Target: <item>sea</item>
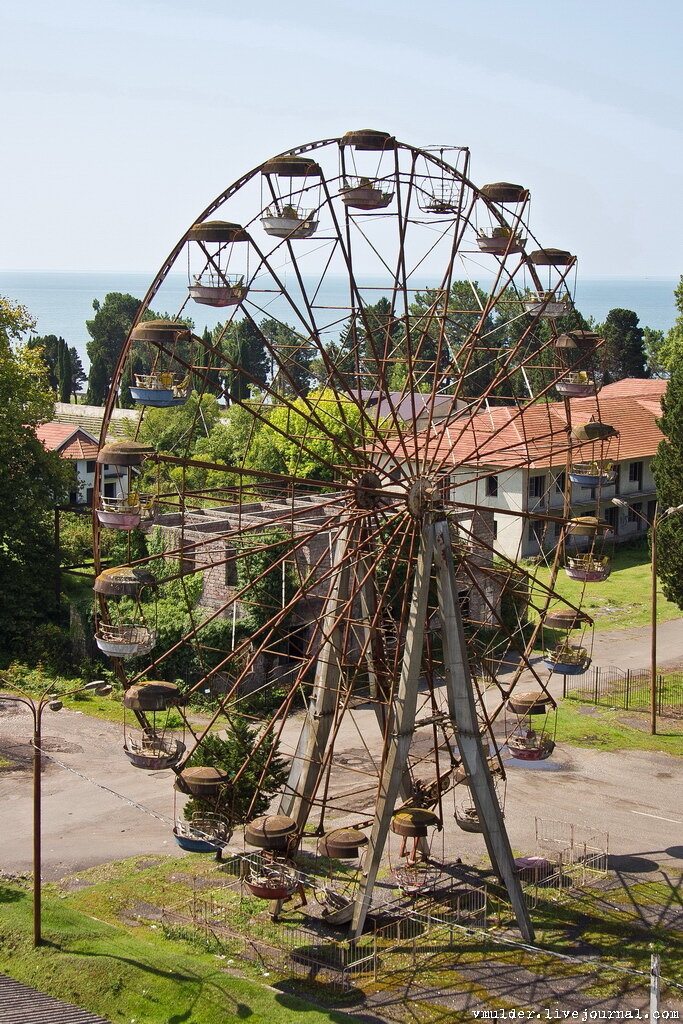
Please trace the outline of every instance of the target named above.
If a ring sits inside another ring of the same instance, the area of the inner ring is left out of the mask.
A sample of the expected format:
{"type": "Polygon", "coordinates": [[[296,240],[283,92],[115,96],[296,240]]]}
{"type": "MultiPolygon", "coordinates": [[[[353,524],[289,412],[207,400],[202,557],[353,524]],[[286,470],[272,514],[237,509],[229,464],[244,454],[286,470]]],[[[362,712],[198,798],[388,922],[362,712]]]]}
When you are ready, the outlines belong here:
{"type": "MultiPolygon", "coordinates": [[[[93,317],[93,300],[102,301],[108,292],[124,292],[142,299],[154,275],[118,273],[0,272],[0,294],[25,306],[36,321],[36,333],[40,335],[52,334],[64,337],[70,346],[75,346],[87,372],[88,366],[86,344],[89,339],[85,321],[93,317]]],[[[584,316],[601,323],[612,308],[624,308],[637,312],[641,326],[667,331],[673,324],[677,314],[673,292],[678,283],[677,279],[643,278],[578,278],[574,303],[584,316]]],[[[187,280],[183,275],[169,274],[151,305],[157,313],[176,312],[187,298],[187,280]]],[[[198,333],[225,320],[227,311],[190,303],[184,312],[193,319],[198,333]]],[[[349,285],[341,278],[328,278],[318,297],[321,306],[346,306],[349,285]]],[[[279,296],[269,298],[264,312],[290,323],[291,317],[286,302],[279,296]]],[[[381,293],[375,290],[371,301],[377,301],[381,293]]],[[[483,278],[479,283],[485,289],[487,283],[483,278]]]]}

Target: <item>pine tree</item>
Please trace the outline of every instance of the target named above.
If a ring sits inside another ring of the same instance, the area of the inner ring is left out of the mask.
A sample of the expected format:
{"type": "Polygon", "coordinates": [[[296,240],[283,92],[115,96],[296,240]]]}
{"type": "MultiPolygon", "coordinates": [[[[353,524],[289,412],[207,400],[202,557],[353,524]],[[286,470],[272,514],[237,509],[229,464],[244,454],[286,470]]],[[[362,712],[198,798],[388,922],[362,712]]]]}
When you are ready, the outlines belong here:
{"type": "Polygon", "coordinates": [[[76,347],[72,346],[69,349],[71,369],[71,393],[76,396],[81,390],[81,385],[87,382],[87,375],[85,374],[82,362],[76,347]]]}
{"type": "Polygon", "coordinates": [[[80,389],[81,384],[87,380],[79,355],[75,347],[69,347],[63,337],[53,335],[31,337],[28,344],[31,349],[41,349],[42,358],[47,368],[50,387],[57,393],[57,400],[63,402],[69,402],[72,395],[76,394],[80,389]]]}
{"type": "Polygon", "coordinates": [[[259,329],[266,340],[270,358],[272,359],[271,386],[279,394],[294,396],[305,396],[311,388],[311,364],[315,350],[307,343],[305,338],[287,324],[273,318],[265,318],[259,324],[259,329]]]}
{"type": "Polygon", "coordinates": [[[646,367],[646,358],[643,341],[643,329],[638,326],[639,319],[636,313],[630,310],[616,308],[609,311],[602,329],[605,341],[601,351],[601,361],[605,384],[628,377],[645,378],[649,376],[649,371],[646,367]]]}
{"type": "MultiPolygon", "coordinates": [[[[659,444],[652,466],[658,497],[659,507],[665,509],[683,504],[683,359],[674,366],[662,403],[663,415],[658,423],[665,437],[659,444]]],[[[683,515],[673,515],[662,522],[659,528],[658,553],[658,574],[666,597],[683,609],[683,515]]]]}
{"type": "Polygon", "coordinates": [[[251,727],[241,718],[236,717],[229,720],[224,739],[215,734],[208,736],[195,751],[188,763],[192,766],[207,765],[222,769],[228,773],[228,781],[218,801],[193,798],[187,803],[184,812],[186,819],[192,818],[192,813],[205,811],[222,813],[231,822],[245,822],[266,812],[271,799],[286,779],[286,764],[277,753],[277,743],[271,733],[256,746],[257,730],[251,727]],[[241,775],[237,784],[232,781],[239,771],[241,775]]]}
{"type": "Polygon", "coordinates": [[[119,354],[141,303],[138,299],[129,294],[117,293],[108,293],[102,304],[97,300],[93,300],[94,318],[85,323],[91,338],[87,345],[87,350],[91,363],[88,380],[87,403],[99,406],[104,402],[119,354]]]}

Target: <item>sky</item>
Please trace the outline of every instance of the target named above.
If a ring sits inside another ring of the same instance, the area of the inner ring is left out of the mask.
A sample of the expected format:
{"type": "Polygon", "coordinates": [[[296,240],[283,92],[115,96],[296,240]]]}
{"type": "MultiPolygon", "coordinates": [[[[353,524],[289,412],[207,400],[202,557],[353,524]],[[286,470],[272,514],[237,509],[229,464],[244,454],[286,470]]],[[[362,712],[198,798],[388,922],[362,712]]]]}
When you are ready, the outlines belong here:
{"type": "Polygon", "coordinates": [[[240,5],[219,0],[32,0],[31,4],[8,0],[0,13],[3,159],[0,163],[0,270],[153,272],[196,216],[233,181],[272,155],[304,143],[367,127],[386,131],[415,146],[464,145],[471,147],[471,178],[478,184],[506,179],[531,189],[533,230],[545,245],[568,249],[579,256],[582,277],[679,277],[683,234],[680,43],[683,27],[683,5],[674,0],[426,0],[422,2],[357,0],[258,0],[240,5]]]}

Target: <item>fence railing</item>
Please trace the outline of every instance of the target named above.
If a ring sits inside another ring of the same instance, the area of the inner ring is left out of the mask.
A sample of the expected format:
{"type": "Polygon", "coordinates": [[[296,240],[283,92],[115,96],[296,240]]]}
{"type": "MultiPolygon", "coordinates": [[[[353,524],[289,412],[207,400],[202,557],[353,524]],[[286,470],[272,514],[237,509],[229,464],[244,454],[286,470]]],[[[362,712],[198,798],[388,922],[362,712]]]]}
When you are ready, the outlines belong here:
{"type": "MultiPolygon", "coordinates": [[[[649,670],[622,670],[615,666],[596,666],[581,676],[564,677],[563,696],[594,704],[620,708],[625,710],[648,711],[651,705],[651,679],[649,670]]],[[[683,672],[664,673],[657,674],[656,691],[656,709],[658,715],[675,717],[683,714],[683,672]]]]}
{"type": "MultiPolygon", "coordinates": [[[[258,852],[231,856],[221,864],[222,883],[210,890],[195,888],[191,897],[161,907],[163,928],[190,934],[231,956],[252,961],[267,969],[283,970],[325,983],[343,992],[366,976],[378,981],[434,955],[447,953],[461,945],[464,933],[471,934],[471,930],[484,934],[490,922],[487,887],[452,880],[437,893],[423,894],[408,905],[401,898],[382,906],[382,913],[374,928],[354,940],[333,938],[315,917],[301,924],[290,922],[278,928],[277,936],[250,926],[248,935],[236,920],[236,898],[242,902],[244,881],[248,871],[265,863],[258,852]]],[[[526,901],[532,906],[551,889],[557,894],[589,883],[607,871],[607,838],[600,830],[544,819],[536,819],[537,849],[551,858],[551,871],[542,878],[531,878],[524,887],[526,901]]],[[[310,883],[315,880],[301,873],[310,883]]]]}

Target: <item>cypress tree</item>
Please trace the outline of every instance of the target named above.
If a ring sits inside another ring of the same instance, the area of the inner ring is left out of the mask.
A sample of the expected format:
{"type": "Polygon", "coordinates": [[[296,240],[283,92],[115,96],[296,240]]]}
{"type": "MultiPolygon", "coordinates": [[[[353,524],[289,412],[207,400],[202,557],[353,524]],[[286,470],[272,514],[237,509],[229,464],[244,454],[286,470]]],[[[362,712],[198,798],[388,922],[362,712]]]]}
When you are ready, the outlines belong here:
{"type": "MultiPolygon", "coordinates": [[[[683,360],[679,360],[674,367],[662,403],[663,415],[658,423],[664,435],[652,464],[660,509],[665,509],[683,504],[683,360]]],[[[683,513],[665,519],[659,528],[658,555],[658,574],[666,597],[683,609],[683,513]]]]}
{"type": "Polygon", "coordinates": [[[57,361],[57,386],[58,399],[60,402],[69,403],[71,395],[71,381],[72,377],[70,353],[67,345],[63,338],[59,338],[59,343],[57,361]]]}
{"type": "Polygon", "coordinates": [[[253,390],[266,383],[269,369],[269,362],[261,334],[257,326],[249,320],[244,320],[229,325],[224,339],[223,347],[227,357],[232,366],[225,375],[229,397],[232,403],[248,400],[253,390]]]}

